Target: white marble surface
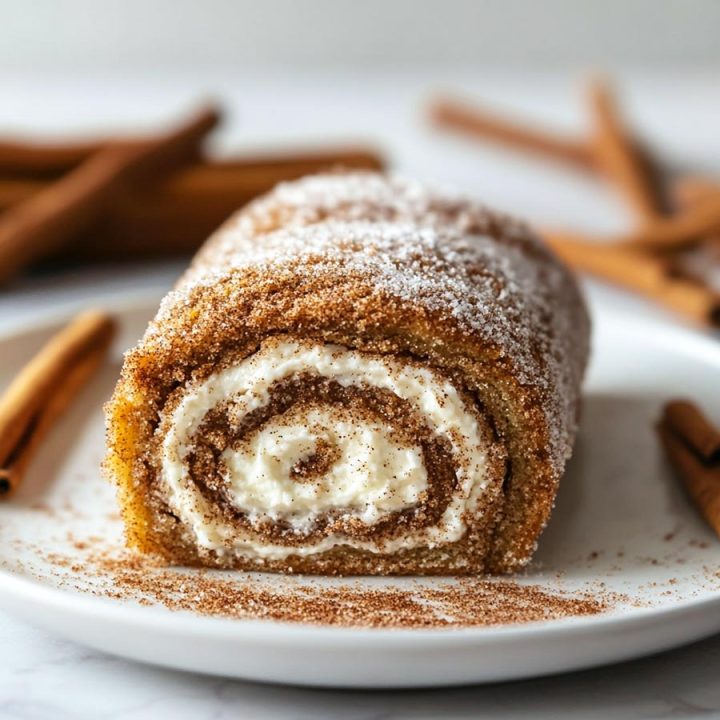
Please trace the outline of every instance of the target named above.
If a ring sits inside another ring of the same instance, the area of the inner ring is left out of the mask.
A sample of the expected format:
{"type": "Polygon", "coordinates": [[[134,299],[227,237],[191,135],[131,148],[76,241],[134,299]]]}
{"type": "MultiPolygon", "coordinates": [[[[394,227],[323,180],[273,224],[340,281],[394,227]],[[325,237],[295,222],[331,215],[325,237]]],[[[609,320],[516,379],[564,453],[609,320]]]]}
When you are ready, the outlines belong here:
{"type": "MultiPolygon", "coordinates": [[[[655,657],[570,675],[485,687],[413,692],[337,692],[274,687],[189,675],[147,667],[97,653],[46,634],[0,613],[0,718],[194,718],[438,718],[502,717],[509,718],[720,718],[720,636],[655,657]]],[[[237,79],[217,75],[210,78],[64,79],[0,77],[0,129],[101,128],[111,123],[148,121],[166,116],[202,91],[220,95],[243,118],[226,131],[220,147],[264,145],[309,137],[365,137],[382,142],[402,170],[456,185],[545,222],[563,220],[601,230],[619,226],[625,219],[609,193],[589,180],[455,140],[432,136],[417,119],[418,104],[438,82],[416,77],[390,78],[237,79]]],[[[720,100],[709,77],[657,78],[635,77],[628,84],[629,106],[650,137],[665,143],[671,155],[720,169],[720,100]]],[[[113,297],[167,287],[182,265],[175,264],[73,272],[20,280],[0,293],[0,332],[102,298],[111,305],[113,297]]],[[[470,89],[491,101],[531,111],[567,127],[579,127],[583,116],[572,102],[569,86],[559,80],[467,77],[451,85],[470,89]]],[[[654,308],[619,291],[593,286],[590,294],[634,312],[678,322],[654,308]]]]}
{"type": "Polygon", "coordinates": [[[151,668],[87,650],[69,642],[54,638],[0,615],[0,658],[4,669],[0,676],[0,717],[20,720],[81,718],[91,720],[155,720],[162,717],[177,720],[218,720],[223,718],[284,719],[423,720],[473,718],[593,719],[636,718],[711,718],[720,716],[720,638],[709,640],[664,655],[602,669],[549,678],[480,687],[422,691],[347,692],[267,686],[151,668]]]}

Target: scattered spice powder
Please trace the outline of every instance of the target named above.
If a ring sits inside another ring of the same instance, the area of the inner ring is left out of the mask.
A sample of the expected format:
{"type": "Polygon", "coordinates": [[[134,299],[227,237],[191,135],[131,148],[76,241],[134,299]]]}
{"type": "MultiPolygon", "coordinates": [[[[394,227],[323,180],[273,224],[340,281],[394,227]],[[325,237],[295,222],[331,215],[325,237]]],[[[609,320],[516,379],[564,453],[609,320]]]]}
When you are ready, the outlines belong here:
{"type": "Polygon", "coordinates": [[[110,580],[107,584],[95,585],[91,591],[97,595],[149,605],[158,604],[174,611],[183,610],[206,616],[351,627],[394,628],[462,628],[542,621],[603,613],[611,608],[612,594],[600,588],[599,594],[579,593],[571,595],[552,593],[536,585],[526,585],[513,580],[482,578],[439,581],[432,585],[416,582],[405,588],[387,586],[370,588],[357,582],[329,586],[318,579],[304,578],[300,583],[294,577],[281,587],[260,575],[231,577],[219,570],[166,568],[161,561],[132,552],[91,548],[89,543],[75,543],[75,550],[87,551],[84,560],[55,554],[46,557],[54,564],[82,575],[110,580]]]}

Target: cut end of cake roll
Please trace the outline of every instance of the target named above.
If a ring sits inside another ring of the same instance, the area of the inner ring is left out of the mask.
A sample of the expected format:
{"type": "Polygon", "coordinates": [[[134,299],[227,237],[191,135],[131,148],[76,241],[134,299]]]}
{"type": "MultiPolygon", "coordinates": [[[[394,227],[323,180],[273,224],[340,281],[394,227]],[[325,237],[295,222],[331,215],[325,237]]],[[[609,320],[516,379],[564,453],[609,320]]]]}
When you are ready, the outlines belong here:
{"type": "Polygon", "coordinates": [[[318,175],[282,185],[238,213],[210,239],[160,309],[138,346],[127,355],[118,387],[107,409],[109,450],[106,466],[118,488],[129,544],[178,564],[324,574],[467,574],[512,572],[529,561],[552,508],[557,487],[575,437],[580,385],[588,354],[589,320],[573,277],[524,225],[466,199],[434,192],[416,183],[373,173],[318,175]]]}

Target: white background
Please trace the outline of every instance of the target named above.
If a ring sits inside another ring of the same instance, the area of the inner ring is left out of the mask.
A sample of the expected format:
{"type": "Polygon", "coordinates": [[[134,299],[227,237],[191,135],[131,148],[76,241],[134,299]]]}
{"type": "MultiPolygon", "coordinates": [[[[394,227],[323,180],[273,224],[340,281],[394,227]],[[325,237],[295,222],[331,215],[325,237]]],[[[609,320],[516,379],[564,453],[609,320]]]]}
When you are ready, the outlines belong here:
{"type": "Polygon", "coordinates": [[[462,65],[477,68],[564,69],[596,64],[612,68],[642,68],[717,67],[720,62],[720,3],[712,0],[0,0],[0,70],[9,71],[64,70],[74,72],[223,67],[240,73],[269,69],[433,68],[462,65]]]}

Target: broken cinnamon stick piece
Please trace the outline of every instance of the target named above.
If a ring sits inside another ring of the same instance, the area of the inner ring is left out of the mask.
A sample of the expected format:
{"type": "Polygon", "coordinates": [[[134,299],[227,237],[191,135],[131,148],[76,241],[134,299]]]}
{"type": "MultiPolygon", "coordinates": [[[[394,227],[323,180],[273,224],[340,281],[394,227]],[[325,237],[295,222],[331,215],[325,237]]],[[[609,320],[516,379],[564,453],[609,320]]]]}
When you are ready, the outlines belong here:
{"type": "Polygon", "coordinates": [[[639,152],[636,142],[624,126],[614,97],[608,84],[596,78],[590,83],[588,95],[594,123],[593,148],[598,165],[615,185],[641,220],[653,220],[664,215],[664,199],[659,193],[658,188],[646,158],[639,152]]]}
{"type": "Polygon", "coordinates": [[[697,407],[686,401],[673,401],[665,406],[663,415],[657,427],[659,435],[667,456],[694,504],[706,521],[720,538],[720,457],[716,448],[708,456],[707,451],[714,446],[720,431],[712,425],[697,407]]]}
{"type": "Polygon", "coordinates": [[[119,189],[130,184],[140,184],[150,178],[186,163],[196,155],[200,144],[207,134],[219,122],[219,112],[212,107],[199,112],[172,132],[141,141],[112,143],[34,196],[5,212],[0,218],[0,282],[8,278],[33,261],[43,257],[62,246],[72,237],[89,226],[108,206],[119,189]]]}
{"type": "Polygon", "coordinates": [[[438,99],[431,105],[429,110],[431,122],[438,127],[456,131],[482,139],[496,142],[518,150],[525,150],[552,159],[567,163],[585,170],[595,170],[596,162],[592,148],[583,140],[567,139],[549,132],[544,132],[487,111],[482,108],[447,99],[438,99]]]}
{"type": "Polygon", "coordinates": [[[580,236],[566,233],[546,232],[542,234],[548,244],[563,260],[576,269],[583,271],[635,291],[697,322],[720,327],[720,297],[711,290],[684,278],[674,277],[669,273],[662,258],[612,245],[588,241],[580,236]]]}
{"type": "Polygon", "coordinates": [[[15,378],[0,399],[0,496],[8,495],[19,485],[30,462],[45,436],[61,416],[78,392],[102,363],[115,331],[115,323],[108,314],[93,311],[82,314],[52,338],[15,378]]]}

